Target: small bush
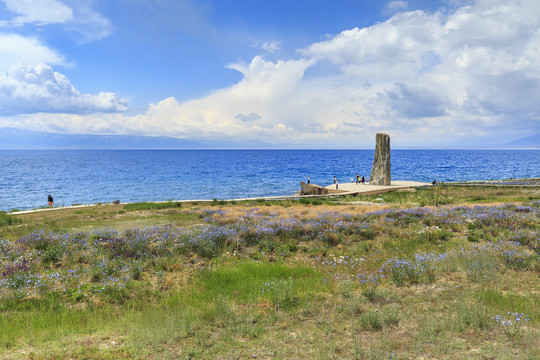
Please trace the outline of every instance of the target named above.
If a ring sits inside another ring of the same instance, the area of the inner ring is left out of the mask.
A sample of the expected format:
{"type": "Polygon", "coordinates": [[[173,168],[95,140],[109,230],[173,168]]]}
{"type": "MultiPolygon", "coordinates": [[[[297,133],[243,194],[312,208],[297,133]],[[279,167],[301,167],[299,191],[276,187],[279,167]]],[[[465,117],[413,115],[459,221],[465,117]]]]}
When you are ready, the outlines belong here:
{"type": "Polygon", "coordinates": [[[41,258],[44,265],[55,264],[53,263],[58,263],[62,257],[66,249],[59,245],[52,245],[54,246],[49,246],[43,253],[41,258]]]}
{"type": "Polygon", "coordinates": [[[322,235],[322,241],[331,246],[334,246],[340,243],[341,241],[339,234],[340,233],[332,232],[324,232],[322,235]]]}
{"type": "Polygon", "coordinates": [[[5,212],[1,211],[0,212],[0,227],[5,226],[9,226],[22,223],[22,220],[16,217],[11,215],[7,215],[5,212]]]}
{"type": "Polygon", "coordinates": [[[262,241],[261,241],[258,246],[259,250],[265,253],[272,253],[276,251],[280,246],[280,243],[274,240],[270,239],[266,239],[262,241]]]}
{"type": "Polygon", "coordinates": [[[380,313],[374,310],[370,309],[364,313],[359,317],[359,321],[362,328],[367,329],[378,330],[382,330],[383,326],[383,319],[380,313]]]}
{"type": "Polygon", "coordinates": [[[400,320],[400,313],[401,309],[399,305],[395,304],[391,304],[384,306],[382,309],[383,316],[383,320],[385,325],[398,325],[400,320]]]}
{"type": "Polygon", "coordinates": [[[489,314],[487,312],[486,307],[480,304],[472,304],[464,302],[462,303],[458,303],[453,311],[449,315],[453,318],[452,325],[453,329],[459,331],[463,331],[470,328],[481,330],[486,330],[491,326],[489,314]]]}
{"type": "Polygon", "coordinates": [[[479,229],[470,229],[468,232],[467,236],[467,240],[470,242],[474,242],[477,243],[485,239],[487,237],[486,236],[483,230],[479,229]]]}
{"type": "Polygon", "coordinates": [[[361,240],[371,240],[375,239],[376,235],[376,231],[371,227],[360,227],[356,230],[356,234],[359,235],[361,240]]]}

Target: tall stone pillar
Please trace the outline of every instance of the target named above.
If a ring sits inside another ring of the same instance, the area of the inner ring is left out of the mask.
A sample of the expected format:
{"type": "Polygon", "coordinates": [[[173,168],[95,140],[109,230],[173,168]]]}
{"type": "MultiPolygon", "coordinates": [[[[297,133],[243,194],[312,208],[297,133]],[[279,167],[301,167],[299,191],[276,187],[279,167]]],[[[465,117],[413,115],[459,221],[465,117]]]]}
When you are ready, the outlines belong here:
{"type": "Polygon", "coordinates": [[[376,146],[374,156],[373,165],[369,181],[370,185],[391,185],[391,176],[390,153],[390,135],[383,133],[378,133],[376,136],[376,146]]]}

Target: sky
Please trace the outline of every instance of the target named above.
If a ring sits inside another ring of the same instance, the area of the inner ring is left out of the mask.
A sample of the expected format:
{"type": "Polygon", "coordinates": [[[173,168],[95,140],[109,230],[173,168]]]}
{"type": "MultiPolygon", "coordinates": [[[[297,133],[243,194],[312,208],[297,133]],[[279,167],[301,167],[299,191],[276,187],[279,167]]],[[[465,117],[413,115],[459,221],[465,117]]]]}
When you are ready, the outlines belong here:
{"type": "Polygon", "coordinates": [[[391,136],[393,147],[416,148],[489,147],[540,133],[540,0],[399,0],[395,1],[341,0],[0,0],[0,126],[68,134],[85,134],[166,136],[217,143],[228,142],[234,147],[330,148],[372,149],[376,133],[385,132],[391,136]]]}

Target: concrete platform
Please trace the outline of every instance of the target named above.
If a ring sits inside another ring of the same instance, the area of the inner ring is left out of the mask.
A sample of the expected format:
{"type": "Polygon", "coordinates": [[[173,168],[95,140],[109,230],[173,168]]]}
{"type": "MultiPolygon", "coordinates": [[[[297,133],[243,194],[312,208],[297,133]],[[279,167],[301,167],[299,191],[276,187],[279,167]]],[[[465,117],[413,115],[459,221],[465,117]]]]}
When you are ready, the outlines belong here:
{"type": "MultiPolygon", "coordinates": [[[[412,181],[398,181],[392,181],[390,186],[376,185],[365,184],[365,185],[353,183],[338,183],[338,190],[344,191],[338,194],[341,195],[353,195],[362,194],[367,195],[383,193],[388,191],[392,191],[406,188],[428,186],[432,186],[432,184],[428,183],[412,181]]],[[[331,190],[335,190],[336,188],[334,184],[330,185],[324,187],[331,190]]],[[[337,193],[332,195],[338,195],[337,193]]]]}

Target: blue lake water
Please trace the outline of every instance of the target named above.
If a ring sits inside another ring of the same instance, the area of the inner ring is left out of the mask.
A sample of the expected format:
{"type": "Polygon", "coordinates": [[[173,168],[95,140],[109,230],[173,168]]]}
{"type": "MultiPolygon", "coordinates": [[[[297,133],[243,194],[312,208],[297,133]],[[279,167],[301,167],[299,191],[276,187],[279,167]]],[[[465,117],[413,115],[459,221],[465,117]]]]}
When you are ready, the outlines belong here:
{"type": "MultiPolygon", "coordinates": [[[[77,204],[107,203],[116,200],[127,202],[203,199],[226,199],[251,197],[292,195],[300,188],[299,181],[305,181],[308,174],[314,184],[327,185],[333,182],[333,176],[337,177],[341,183],[349,181],[357,174],[369,177],[373,159],[374,150],[124,150],[50,151],[46,150],[18,151],[0,151],[0,211],[37,208],[47,205],[47,194],[53,195],[56,207],[77,204]]],[[[391,150],[392,180],[410,180],[431,182],[434,178],[440,181],[460,181],[540,177],[540,150],[474,150],[391,150]]]]}

